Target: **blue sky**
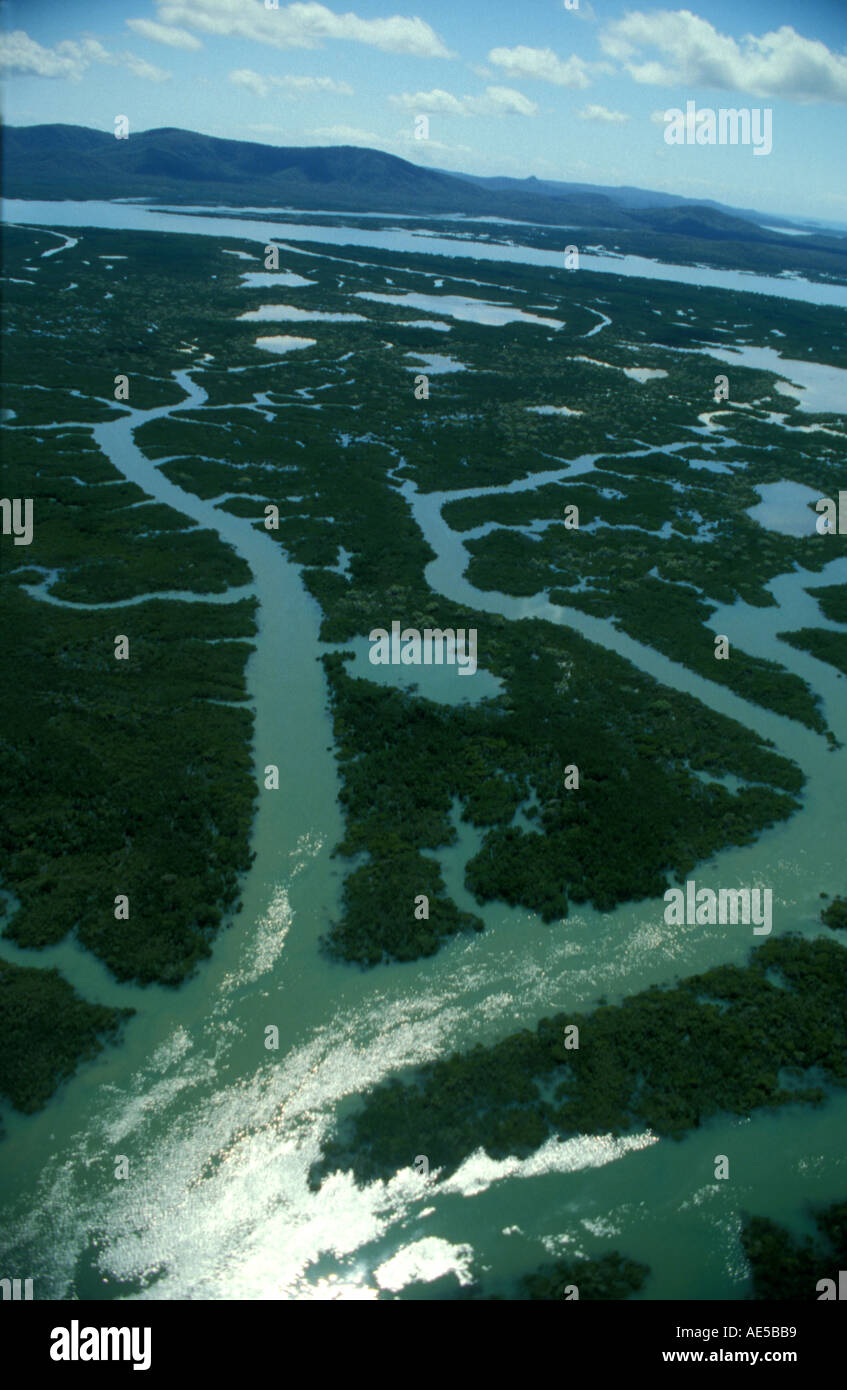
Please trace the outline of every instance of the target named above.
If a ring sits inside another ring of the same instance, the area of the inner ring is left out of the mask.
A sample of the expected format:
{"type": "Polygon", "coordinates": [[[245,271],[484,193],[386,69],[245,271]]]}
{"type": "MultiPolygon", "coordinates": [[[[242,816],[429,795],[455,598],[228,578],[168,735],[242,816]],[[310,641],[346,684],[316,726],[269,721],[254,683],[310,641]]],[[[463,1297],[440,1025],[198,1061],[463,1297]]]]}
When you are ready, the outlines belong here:
{"type": "Polygon", "coordinates": [[[127,115],[131,132],[173,125],[225,137],[291,145],[354,144],[384,149],[421,164],[460,171],[644,186],[771,212],[847,222],[847,0],[692,0],[693,8],[606,0],[514,0],[345,0],[339,5],[258,0],[68,0],[0,0],[4,119],[15,126],[60,121],[112,131],[116,115],[127,115]],[[690,102],[699,108],[771,108],[773,149],[762,158],[748,145],[667,145],[663,112],[690,102]],[[415,138],[416,116],[428,116],[428,139],[415,138]]]}

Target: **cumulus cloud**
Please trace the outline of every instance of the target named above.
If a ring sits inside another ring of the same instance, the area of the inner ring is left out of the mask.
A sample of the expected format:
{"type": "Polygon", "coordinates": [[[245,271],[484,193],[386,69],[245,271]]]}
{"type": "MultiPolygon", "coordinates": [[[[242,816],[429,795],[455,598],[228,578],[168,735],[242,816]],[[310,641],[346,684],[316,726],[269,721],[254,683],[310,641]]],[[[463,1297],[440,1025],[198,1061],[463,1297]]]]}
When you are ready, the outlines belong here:
{"type": "Polygon", "coordinates": [[[383,148],[396,142],[373,132],[343,124],[315,128],[309,131],[309,135],[323,139],[333,143],[360,145],[373,148],[383,148]]]}
{"type": "Polygon", "coordinates": [[[630,121],[630,115],[612,110],[604,106],[596,104],[590,104],[576,113],[578,118],[583,121],[590,121],[611,124],[622,124],[630,121]]]}
{"type": "Polygon", "coordinates": [[[847,56],[832,52],[823,42],[804,38],[788,25],[759,36],[748,34],[740,42],[717,31],[712,24],[687,10],[632,13],[608,25],[599,36],[602,49],[608,56],[622,63],[637,83],[673,86],[688,85],[798,101],[847,102],[847,56]]]}
{"type": "MultiPolygon", "coordinates": [[[[89,37],[82,40],[78,46],[85,60],[105,63],[115,63],[120,61],[119,57],[110,53],[99,41],[89,37]]],[[[73,45],[69,42],[68,47],[73,45]]],[[[133,56],[128,54],[124,57],[133,56]]]]}
{"type": "Polygon", "coordinates": [[[388,99],[395,105],[415,113],[440,114],[466,117],[486,115],[516,114],[533,117],[538,111],[538,105],[513,89],[496,86],[488,86],[484,95],[458,97],[441,89],[434,89],[428,92],[405,93],[392,96],[388,99]]]}
{"type": "Polygon", "coordinates": [[[270,90],[270,84],[268,79],[249,69],[240,69],[229,72],[229,81],[251,91],[256,95],[263,98],[267,96],[270,90]]]}
{"type": "Polygon", "coordinates": [[[292,92],[321,91],[339,95],[354,95],[354,90],[348,83],[325,77],[299,76],[289,75],[277,80],[285,90],[292,92]]]}
{"type": "Polygon", "coordinates": [[[477,98],[482,114],[517,114],[527,116],[534,116],[538,109],[537,104],[516,90],[498,86],[488,86],[484,98],[477,98]]]}
{"type": "Polygon", "coordinates": [[[354,89],[345,82],[338,82],[328,77],[296,76],[292,75],[280,76],[264,76],[249,69],[240,69],[229,72],[229,81],[245,88],[262,98],[266,98],[273,90],[291,96],[313,91],[317,91],[340,95],[353,95],[354,89]]]}
{"type": "Polygon", "coordinates": [[[172,74],[168,71],[132,54],[126,54],[123,61],[126,67],[137,77],[158,83],[169,80],[172,74]]]}
{"type": "Polygon", "coordinates": [[[32,75],[44,77],[62,77],[78,80],[90,64],[91,59],[85,55],[83,45],[67,41],[60,42],[52,48],[45,48],[21,30],[0,34],[0,67],[8,75],[32,75]]]}
{"type": "Polygon", "coordinates": [[[194,35],[184,29],[166,25],[145,19],[127,19],[126,25],[141,37],[172,47],[187,50],[198,50],[203,48],[202,42],[194,35]]]}
{"type": "Polygon", "coordinates": [[[334,39],[364,43],[385,51],[424,57],[454,57],[428,23],[418,18],[395,15],[382,18],[364,19],[351,12],[339,14],[314,1],[282,5],[277,9],[266,9],[263,0],[157,0],[158,18],[166,25],[213,35],[241,37],[280,49],[321,47],[323,40],[334,39]]]}
{"type": "Polygon", "coordinates": [[[505,70],[509,76],[541,80],[565,87],[584,89],[590,85],[589,72],[592,66],[575,54],[563,62],[551,48],[541,49],[520,45],[514,48],[498,47],[489,52],[488,61],[505,70]]]}
{"type": "Polygon", "coordinates": [[[136,76],[150,81],[161,82],[171,77],[171,73],[148,63],[130,52],[111,53],[98,40],[88,37],[78,41],[64,40],[49,48],[44,47],[21,29],[0,35],[0,68],[6,76],[33,76],[79,80],[93,63],[125,67],[136,76]]]}

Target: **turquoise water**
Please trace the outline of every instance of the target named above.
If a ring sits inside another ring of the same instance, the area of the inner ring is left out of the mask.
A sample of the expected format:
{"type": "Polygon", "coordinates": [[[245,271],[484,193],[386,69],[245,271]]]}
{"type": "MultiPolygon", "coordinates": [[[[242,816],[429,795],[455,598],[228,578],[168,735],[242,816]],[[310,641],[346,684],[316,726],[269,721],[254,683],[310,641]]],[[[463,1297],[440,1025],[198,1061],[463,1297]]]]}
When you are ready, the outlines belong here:
{"type": "MultiPolygon", "coordinates": [[[[0,1265],[35,1279],[36,1297],[311,1298],[435,1297],[473,1279],[505,1280],[558,1253],[593,1254],[614,1246],[654,1267],[647,1297],[733,1298],[747,1289],[738,1235],[740,1209],[787,1220],[800,1231],[800,1204],[844,1197],[847,1161],[832,1137],[845,1131],[847,1097],[836,1097],[824,1109],[718,1118],[678,1144],[641,1132],[616,1141],[600,1135],[547,1144],[532,1159],[493,1162],[478,1153],[446,1182],[432,1153],[428,1181],[408,1166],[391,1180],[360,1187],[340,1172],[313,1193],[306,1179],[335,1118],[359,1092],[401,1067],[504,1035],[555,1011],[582,1008],[727,961],[742,962],[754,941],[749,929],[727,926],[669,927],[660,900],[625,905],[607,915],[582,907],[561,924],[545,925],[531,913],[494,904],[484,909],[485,933],[451,940],[434,959],[365,972],[331,963],[318,951],[318,939],[338,907],[343,865],[329,856],[342,833],[325,684],[317,656],[320,613],[282,549],[248,520],[227,515],[169,482],[136,448],[132,433],[143,422],[203,404],[204,393],[185,370],[176,374],[185,401],[93,427],[96,441],[124,476],[230,542],[250,565],[260,609],[260,631],[247,675],[256,717],[254,766],[280,765],[280,790],[260,795],[242,912],[216,942],[212,957],[179,992],[117,986],[99,964],[69,942],[42,954],[90,999],[136,1007],[122,1044],[83,1067],[40,1115],[8,1117],[8,1138],[1,1147],[0,1265]],[[714,1181],[716,1154],[730,1157],[730,1181],[714,1181]],[[263,1047],[268,1024],[280,1028],[279,1052],[263,1047]],[[112,1177],[119,1154],[130,1158],[130,1180],[112,1177]]],[[[446,493],[419,495],[408,482],[400,489],[436,556],[426,574],[435,592],[508,617],[536,614],[571,625],[667,683],[768,736],[809,776],[803,812],[749,846],[727,850],[696,871],[702,884],[768,883],[774,890],[774,929],[819,933],[819,893],[844,891],[843,825],[847,822],[847,749],[829,752],[823,739],[787,719],[753,706],[617,632],[610,623],[536,599],[482,593],[465,581],[463,540],[440,520],[446,493]]],[[[783,575],[771,586],[779,607],[719,609],[712,624],[756,655],[775,656],[820,691],[831,728],[847,744],[846,684],[833,669],[778,641],[776,632],[807,623],[815,606],[802,585],[847,580],[847,560],[818,575],[783,575]]],[[[480,833],[457,821],[458,842],[439,855],[448,888],[460,907],[481,912],[463,887],[463,866],[480,833]]],[[[412,673],[434,698],[483,697],[485,673],[462,681],[453,668],[412,673]]],[[[361,638],[354,673],[384,679],[386,668],[370,668],[361,638]]],[[[0,952],[10,959],[33,958],[2,941],[0,952]]],[[[569,465],[576,474],[592,467],[588,456],[569,465]]]]}

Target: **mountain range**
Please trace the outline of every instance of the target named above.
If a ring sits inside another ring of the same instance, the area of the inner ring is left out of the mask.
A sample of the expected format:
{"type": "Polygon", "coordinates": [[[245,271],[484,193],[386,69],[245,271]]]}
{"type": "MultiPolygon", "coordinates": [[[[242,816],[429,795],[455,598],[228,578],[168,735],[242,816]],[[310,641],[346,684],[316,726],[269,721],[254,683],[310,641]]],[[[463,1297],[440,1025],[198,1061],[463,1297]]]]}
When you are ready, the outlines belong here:
{"type": "Polygon", "coordinates": [[[159,128],[118,138],[112,133],[66,124],[1,127],[3,196],[15,199],[139,199],[169,203],[322,210],[341,213],[374,212],[504,218],[557,226],[589,227],[619,233],[633,249],[632,235],[660,251],[656,238],[745,245],[745,255],[791,258],[789,263],[842,275],[847,269],[847,238],[817,228],[802,238],[780,234],[777,225],[793,225],[774,216],[631,186],[617,188],[547,180],[481,177],[425,167],[386,152],[359,146],[289,147],[219,138],[177,128],[159,128]]]}

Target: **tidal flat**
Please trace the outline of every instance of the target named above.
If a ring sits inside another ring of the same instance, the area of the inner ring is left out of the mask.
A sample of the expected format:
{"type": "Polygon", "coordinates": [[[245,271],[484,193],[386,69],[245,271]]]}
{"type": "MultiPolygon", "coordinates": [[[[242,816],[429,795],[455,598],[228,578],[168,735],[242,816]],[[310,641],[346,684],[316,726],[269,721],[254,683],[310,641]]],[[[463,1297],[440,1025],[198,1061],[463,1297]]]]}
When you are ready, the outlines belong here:
{"type": "Polygon", "coordinates": [[[250,1297],[249,1261],[216,1214],[248,1171],[262,1173],[248,1206],[256,1243],[269,1214],[292,1239],[275,1285],[285,1297],[322,1284],[430,1298],[491,1266],[497,1295],[551,1296],[549,1222],[571,1233],[591,1296],[665,1297],[674,1273],[636,1220],[585,1226],[593,1197],[579,1174],[600,1164],[639,1166],[665,1218],[693,1225],[685,1275],[690,1296],[742,1297],[755,1289],[755,1265],[740,1258],[740,1217],[680,1216],[680,1196],[662,1197],[662,1165],[669,1142],[781,1109],[793,1166],[758,1203],[755,1185],[732,1196],[765,1219],[801,1223],[808,1186],[822,1203],[843,1197],[847,1174],[826,1147],[801,1192],[797,1157],[808,1149],[809,1101],[835,1134],[844,1021],[824,982],[844,972],[817,910],[820,892],[843,893],[846,536],[781,534],[750,517],[761,488],[785,479],[836,497],[843,486],[847,408],[812,413],[779,389],[780,371],[715,362],[716,331],[766,348],[778,320],[780,356],[842,367],[844,310],[669,282],[463,256],[289,241],[279,251],[278,299],[261,318],[309,319],[299,351],[270,355],[256,344],[257,291],[267,306],[274,272],[246,284],[239,256],[263,250],[244,228],[190,236],[182,230],[4,228],[4,314],[9,337],[3,393],[7,495],[33,498],[34,541],[1,538],[0,590],[12,676],[4,698],[0,1045],[10,1057],[13,1031],[37,1033],[60,984],[75,991],[75,1028],[44,1046],[38,1062],[6,1066],[1,1164],[28,1161],[29,1179],[11,1178],[4,1250],[30,1260],[52,1296],[222,1296],[217,1267],[250,1297]],[[481,664],[499,692],[468,705],[355,676],[339,644],[362,642],[374,627],[475,627],[481,664]],[[774,939],[749,959],[738,927],[678,935],[662,927],[662,893],[696,871],[698,882],[772,884],[778,904],[774,939]],[[482,1150],[527,1234],[516,1257],[471,1211],[457,1217],[449,1181],[482,1150]],[[133,1252],[131,1197],[115,1199],[109,1175],[90,1166],[105,1134],[116,1131],[156,1194],[133,1252]],[[418,1231],[432,1229],[441,1271],[396,1286],[379,1274],[418,1231]],[[555,1097],[534,1082],[524,1052],[561,1084],[564,1021],[583,1020],[582,1071],[555,1097]],[[440,361],[444,343],[466,370],[433,375],[417,396],[409,362],[440,361]],[[42,1237],[71,1181],[74,1215],[53,1251],[42,1237]],[[592,1156],[531,1164],[553,1137],[592,1156]],[[86,957],[107,966],[128,1012],[120,1017],[86,957]],[[179,1252],[167,1245],[167,1217],[190,1200],[179,1252]],[[357,1237],[326,1228],[334,1192],[357,1237]],[[4,943],[22,947],[33,973],[20,985],[4,943]],[[410,1167],[423,1152],[435,1175],[424,1183],[410,1167]],[[729,636],[729,660],[715,660],[715,635],[729,636]],[[719,371],[729,374],[729,399],[714,400],[719,371]],[[270,1023],[281,1031],[279,1055],[263,1039],[270,1023]],[[115,636],[126,634],[130,659],[115,660],[115,636]],[[804,1074],[792,1090],[779,1075],[790,1066],[804,1074]]]}

